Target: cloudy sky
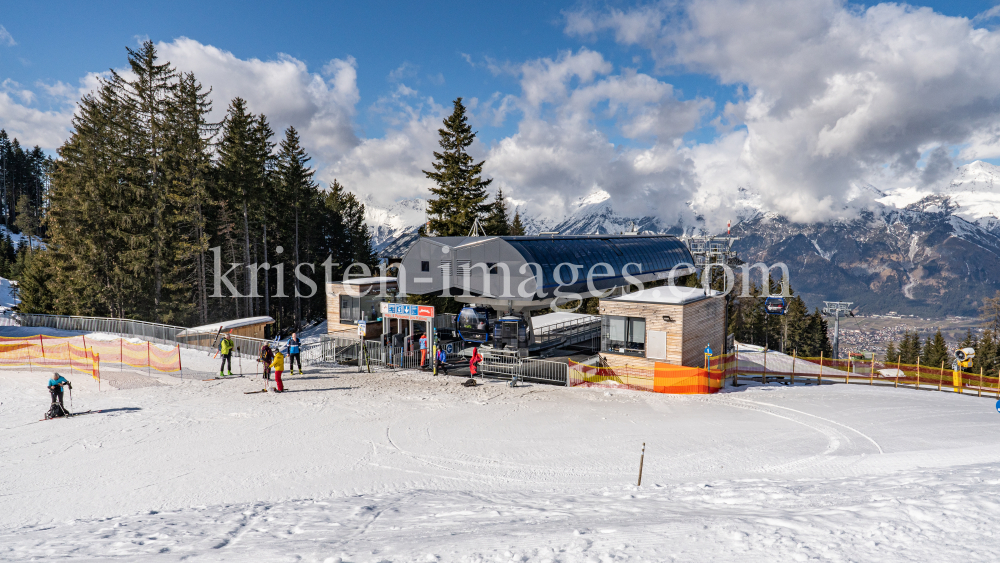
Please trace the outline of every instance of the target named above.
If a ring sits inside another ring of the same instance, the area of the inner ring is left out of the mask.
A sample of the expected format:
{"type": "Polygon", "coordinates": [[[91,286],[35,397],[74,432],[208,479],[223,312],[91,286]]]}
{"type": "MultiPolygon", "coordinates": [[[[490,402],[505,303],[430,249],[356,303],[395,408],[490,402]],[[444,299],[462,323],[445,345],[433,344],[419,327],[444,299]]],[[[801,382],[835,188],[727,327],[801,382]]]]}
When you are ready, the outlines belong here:
{"type": "Polygon", "coordinates": [[[404,2],[218,3],[175,1],[150,8],[98,2],[18,3],[0,12],[0,125],[23,143],[54,151],[67,137],[76,102],[107,69],[125,66],[125,49],[147,38],[156,43],[161,57],[212,87],[217,119],[234,96],[242,96],[279,131],[292,124],[300,130],[324,184],[334,178],[380,205],[429,194],[422,170],[429,168],[441,121],[456,97],[464,97],[480,139],[472,150],[508,197],[538,214],[557,218],[581,198],[600,189],[610,194],[616,211],[632,215],[656,214],[668,223],[701,214],[720,224],[733,217],[738,188],[756,191],[765,206],[804,222],[839,216],[868,196],[862,186],[935,188],[952,177],[954,167],[978,159],[1000,164],[1000,9],[991,2],[943,2],[922,6],[899,4],[850,4],[833,0],[771,1],[697,0],[656,2],[512,3],[404,2]]]}

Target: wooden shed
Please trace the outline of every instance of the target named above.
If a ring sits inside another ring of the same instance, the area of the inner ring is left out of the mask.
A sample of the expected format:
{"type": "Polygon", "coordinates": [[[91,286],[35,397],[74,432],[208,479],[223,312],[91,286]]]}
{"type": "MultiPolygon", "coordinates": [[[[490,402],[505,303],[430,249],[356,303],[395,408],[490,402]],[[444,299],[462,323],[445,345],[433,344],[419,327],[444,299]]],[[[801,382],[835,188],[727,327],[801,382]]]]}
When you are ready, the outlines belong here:
{"type": "Polygon", "coordinates": [[[271,316],[259,316],[218,322],[188,329],[177,334],[177,339],[191,345],[206,346],[213,346],[217,335],[220,331],[230,333],[234,336],[239,336],[263,339],[267,338],[266,331],[266,326],[275,322],[271,316]]]}
{"type": "Polygon", "coordinates": [[[661,286],[600,300],[599,311],[602,316],[601,353],[607,365],[654,368],[656,362],[695,367],[704,366],[704,350],[707,344],[715,354],[722,354],[725,338],[725,300],[720,293],[696,288],[673,286],[661,286]]]}

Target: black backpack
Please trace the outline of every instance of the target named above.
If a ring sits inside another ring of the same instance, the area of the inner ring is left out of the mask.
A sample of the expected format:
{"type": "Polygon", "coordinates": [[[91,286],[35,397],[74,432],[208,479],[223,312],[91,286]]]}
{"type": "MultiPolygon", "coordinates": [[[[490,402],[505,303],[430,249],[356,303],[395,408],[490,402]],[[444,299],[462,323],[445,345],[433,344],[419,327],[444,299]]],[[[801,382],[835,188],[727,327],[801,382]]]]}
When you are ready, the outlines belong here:
{"type": "Polygon", "coordinates": [[[51,419],[59,417],[67,416],[69,413],[58,403],[52,403],[52,404],[49,410],[45,415],[45,419],[51,419]]]}

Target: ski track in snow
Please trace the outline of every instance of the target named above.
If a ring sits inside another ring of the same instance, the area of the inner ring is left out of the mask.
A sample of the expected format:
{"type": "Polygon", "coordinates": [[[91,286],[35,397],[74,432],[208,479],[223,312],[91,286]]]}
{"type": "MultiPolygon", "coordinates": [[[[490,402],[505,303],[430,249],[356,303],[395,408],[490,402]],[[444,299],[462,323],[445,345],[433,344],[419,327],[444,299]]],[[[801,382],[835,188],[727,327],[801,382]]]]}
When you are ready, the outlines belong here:
{"type": "MultiPolygon", "coordinates": [[[[512,389],[499,381],[472,389],[459,386],[460,379],[410,372],[357,373],[354,367],[309,368],[305,376],[286,376],[288,394],[243,394],[261,386],[255,376],[223,382],[135,373],[157,385],[110,387],[73,373],[75,410],[106,409],[83,418],[38,422],[48,402],[44,373],[0,370],[0,560],[151,561],[807,561],[992,561],[1000,550],[1000,418],[991,399],[903,389],[837,385],[811,386],[751,385],[708,396],[674,396],[604,389],[572,389],[532,384],[512,389]],[[647,444],[642,487],[635,487],[641,443],[647,444]]],[[[184,351],[184,365],[208,372],[216,362],[205,354],[184,351]]]]}

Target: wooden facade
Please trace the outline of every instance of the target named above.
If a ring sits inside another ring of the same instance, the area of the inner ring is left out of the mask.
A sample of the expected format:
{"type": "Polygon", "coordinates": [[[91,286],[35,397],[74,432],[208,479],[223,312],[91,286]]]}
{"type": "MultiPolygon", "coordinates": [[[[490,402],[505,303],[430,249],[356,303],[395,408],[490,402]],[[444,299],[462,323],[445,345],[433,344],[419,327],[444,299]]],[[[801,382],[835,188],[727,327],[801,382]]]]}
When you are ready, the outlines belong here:
{"type": "Polygon", "coordinates": [[[725,340],[725,299],[712,297],[703,297],[683,304],[630,301],[611,299],[600,299],[599,311],[601,315],[610,315],[627,317],[644,318],[646,322],[645,357],[608,353],[602,350],[601,355],[609,366],[629,366],[653,369],[656,362],[695,367],[704,367],[704,349],[707,343],[712,349],[714,354],[722,354],[725,340]],[[665,333],[666,346],[664,357],[649,357],[656,352],[651,350],[651,337],[661,336],[655,333],[665,333]]]}
{"type": "MultiPolygon", "coordinates": [[[[347,283],[340,282],[328,283],[326,287],[327,305],[327,333],[343,337],[358,338],[357,320],[345,320],[341,318],[341,296],[345,295],[355,297],[362,295],[375,296],[382,298],[381,293],[384,285],[386,290],[396,290],[396,278],[368,278],[364,279],[351,280],[347,283]]],[[[383,327],[381,322],[367,322],[366,327],[365,339],[376,339],[382,336],[383,327]]]]}

